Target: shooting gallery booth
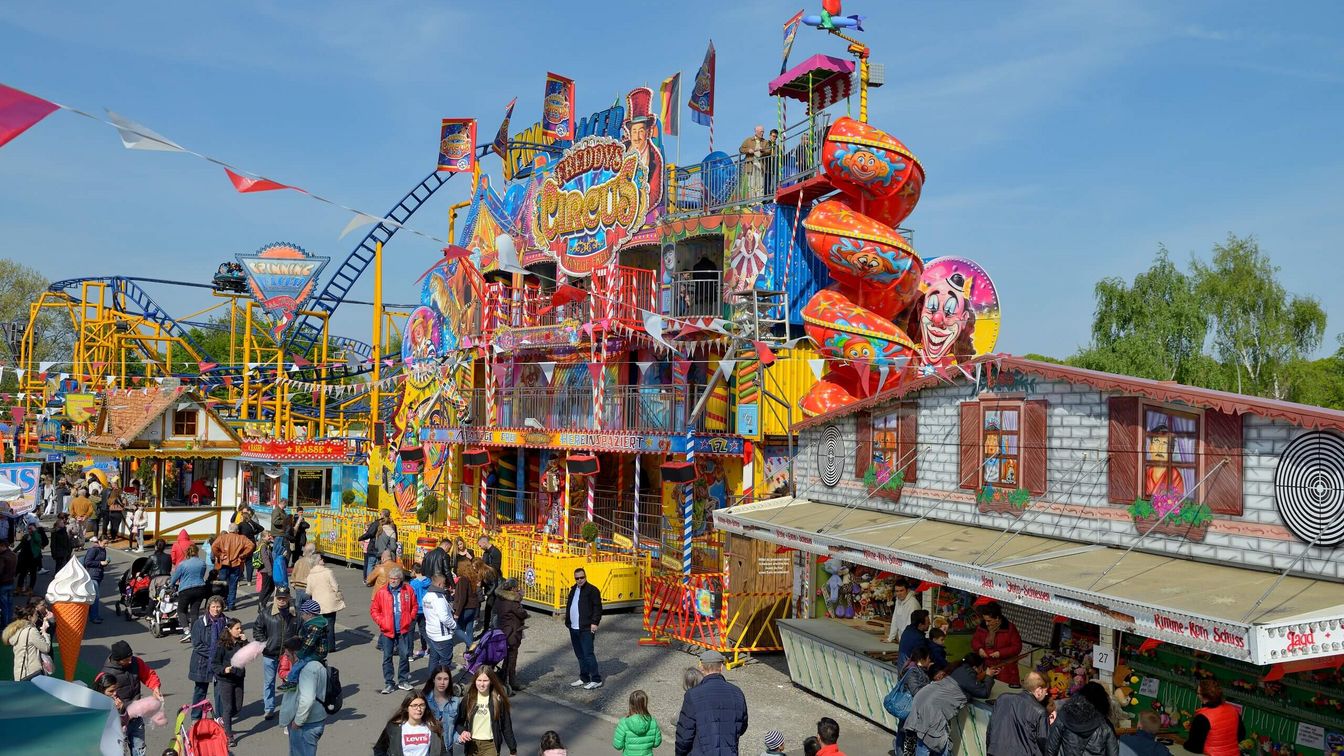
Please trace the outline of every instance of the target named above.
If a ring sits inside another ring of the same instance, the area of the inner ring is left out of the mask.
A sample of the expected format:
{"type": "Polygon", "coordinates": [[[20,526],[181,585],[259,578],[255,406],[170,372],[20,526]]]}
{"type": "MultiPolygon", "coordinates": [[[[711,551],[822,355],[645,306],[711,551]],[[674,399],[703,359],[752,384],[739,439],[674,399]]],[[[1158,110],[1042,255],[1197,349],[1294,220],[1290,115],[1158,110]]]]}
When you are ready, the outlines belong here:
{"type": "MultiPolygon", "coordinates": [[[[798,493],[714,513],[717,528],[791,549],[797,597],[795,618],[779,622],[793,681],[891,729],[897,725],[881,703],[898,678],[892,645],[885,643],[891,609],[890,584],[899,575],[918,591],[925,607],[949,622],[948,650],[966,649],[981,606],[992,601],[1023,638],[1015,674],[1038,670],[1066,693],[1094,677],[1114,691],[1131,719],[1144,707],[1166,714],[1166,736],[1179,741],[1197,704],[1193,688],[1201,677],[1220,678],[1256,743],[1314,756],[1343,741],[1339,695],[1344,647],[1344,565],[1335,549],[1344,538],[1344,412],[1075,368],[992,354],[799,423],[798,493]]],[[[989,713],[984,703],[967,708],[959,753],[973,752],[989,713]]],[[[988,701],[1006,688],[1003,673],[988,701]]]]}

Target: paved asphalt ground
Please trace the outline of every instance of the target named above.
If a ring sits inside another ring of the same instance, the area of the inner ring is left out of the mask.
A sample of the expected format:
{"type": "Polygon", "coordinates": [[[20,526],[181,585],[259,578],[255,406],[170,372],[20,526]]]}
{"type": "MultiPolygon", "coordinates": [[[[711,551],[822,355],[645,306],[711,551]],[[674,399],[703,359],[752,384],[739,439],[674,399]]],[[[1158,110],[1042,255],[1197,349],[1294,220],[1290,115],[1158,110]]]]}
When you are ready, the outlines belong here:
{"type": "MultiPolygon", "coordinates": [[[[672,755],[675,724],[682,697],[681,672],[696,662],[692,655],[675,648],[639,647],[642,628],[639,612],[622,612],[604,618],[597,640],[597,654],[607,685],[596,691],[569,688],[578,668],[561,619],[533,612],[521,651],[518,674],[527,688],[513,699],[515,731],[522,756],[536,756],[541,733],[551,728],[560,733],[571,756],[603,756],[616,753],[609,744],[616,720],[625,715],[628,697],[634,689],[646,690],[665,737],[657,753],[672,755]]],[[[331,662],[340,669],[345,687],[345,708],[328,724],[318,752],[335,756],[371,754],[374,741],[399,702],[399,693],[382,696],[381,656],[373,642],[375,631],[366,610],[369,594],[357,569],[334,565],[349,608],[337,616],[337,650],[331,662]]],[[[763,751],[762,738],[768,729],[779,729],[786,735],[788,754],[801,754],[802,739],[814,733],[817,718],[830,715],[841,724],[841,748],[851,756],[885,756],[892,746],[890,733],[790,684],[781,653],[728,672],[727,679],[743,689],[748,700],[750,728],[741,743],[742,756],[755,756],[763,751]]],[[[116,581],[134,556],[114,547],[109,571],[102,585],[104,624],[89,624],[81,652],[81,664],[100,669],[113,642],[123,638],[162,678],[167,707],[173,714],[190,700],[191,684],[187,678],[189,648],[173,636],[155,640],[146,620],[130,621],[113,615],[116,581]]],[[[259,663],[248,671],[241,721],[235,725],[239,755],[287,754],[287,743],[275,721],[263,721],[260,694],[262,674],[259,663]]],[[[240,586],[237,614],[250,626],[258,611],[255,591],[240,586]]],[[[169,728],[149,729],[149,756],[160,755],[171,739],[169,728]]],[[[416,684],[427,678],[426,660],[411,663],[416,684]]],[[[41,576],[42,591],[50,574],[41,576]]]]}

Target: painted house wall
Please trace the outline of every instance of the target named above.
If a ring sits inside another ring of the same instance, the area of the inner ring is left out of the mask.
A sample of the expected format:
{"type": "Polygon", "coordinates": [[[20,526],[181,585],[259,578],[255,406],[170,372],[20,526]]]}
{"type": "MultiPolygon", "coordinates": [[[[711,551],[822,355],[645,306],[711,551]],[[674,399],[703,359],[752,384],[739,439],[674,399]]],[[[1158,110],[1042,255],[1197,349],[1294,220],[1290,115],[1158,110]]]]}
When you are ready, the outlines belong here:
{"type": "MultiPolygon", "coordinates": [[[[932,508],[930,518],[1001,529],[1020,522],[1015,516],[980,512],[973,490],[960,488],[959,461],[960,402],[995,396],[995,392],[977,393],[969,381],[955,385],[929,388],[903,398],[918,403],[917,481],[904,487],[899,503],[870,493],[863,480],[855,475],[855,454],[858,444],[856,416],[846,416],[801,431],[796,465],[800,498],[866,509],[920,515],[932,508]],[[843,448],[835,457],[840,473],[840,483],[830,488],[822,482],[822,468],[828,458],[823,440],[830,424],[837,427],[843,448]]],[[[1048,464],[1045,495],[1032,496],[1020,530],[1029,534],[1123,547],[1134,545],[1141,536],[1124,505],[1108,501],[1109,394],[1087,386],[1027,376],[1011,385],[1012,396],[1046,400],[1048,464]]],[[[1313,548],[1307,558],[1293,566],[1308,546],[1287,529],[1276,508],[1273,480],[1280,454],[1304,430],[1289,423],[1242,414],[1243,455],[1242,492],[1243,514],[1239,517],[1216,514],[1202,543],[1151,533],[1135,547],[1140,550],[1278,571],[1292,567],[1291,572],[1344,580],[1344,560],[1332,559],[1332,550],[1313,548]]]]}

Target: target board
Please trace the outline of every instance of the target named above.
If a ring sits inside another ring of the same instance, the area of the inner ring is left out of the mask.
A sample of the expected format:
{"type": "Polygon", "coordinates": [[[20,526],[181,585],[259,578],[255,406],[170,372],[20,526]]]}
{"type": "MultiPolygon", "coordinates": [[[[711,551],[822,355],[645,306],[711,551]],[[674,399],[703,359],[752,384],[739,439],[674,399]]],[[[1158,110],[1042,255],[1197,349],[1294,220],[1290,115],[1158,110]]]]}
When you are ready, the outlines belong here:
{"type": "Polygon", "coordinates": [[[818,448],[818,467],[821,480],[826,487],[834,487],[839,484],[844,466],[844,441],[840,429],[835,425],[829,425],[824,428],[818,448]]]}
{"type": "Polygon", "coordinates": [[[1295,439],[1281,455],[1274,478],[1275,499],[1279,513],[1289,530],[1302,541],[1325,547],[1332,547],[1344,542],[1344,438],[1328,432],[1308,432],[1295,439]]]}

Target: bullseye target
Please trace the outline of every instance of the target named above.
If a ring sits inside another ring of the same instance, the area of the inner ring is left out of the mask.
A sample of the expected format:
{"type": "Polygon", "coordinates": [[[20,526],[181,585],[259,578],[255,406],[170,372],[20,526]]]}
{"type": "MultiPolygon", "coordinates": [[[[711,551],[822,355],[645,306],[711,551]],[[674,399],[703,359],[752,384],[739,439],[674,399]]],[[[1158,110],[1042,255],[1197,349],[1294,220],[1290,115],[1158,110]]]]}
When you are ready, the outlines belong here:
{"type": "Polygon", "coordinates": [[[1332,433],[1310,432],[1300,436],[1291,443],[1280,458],[1274,478],[1275,497],[1279,513],[1289,530],[1301,540],[1328,548],[1344,542],[1344,439],[1332,433]]]}
{"type": "Polygon", "coordinates": [[[828,487],[834,487],[838,485],[841,478],[844,462],[844,442],[841,432],[837,426],[828,424],[823,431],[822,438],[818,447],[818,467],[822,483],[828,487]]]}

